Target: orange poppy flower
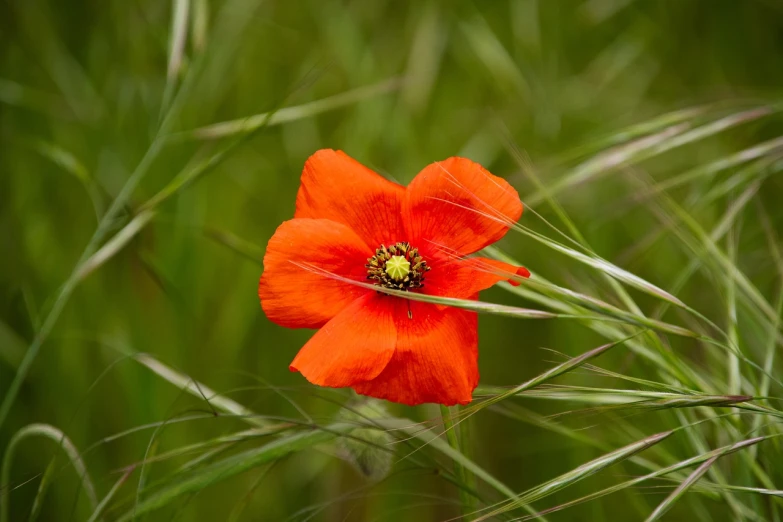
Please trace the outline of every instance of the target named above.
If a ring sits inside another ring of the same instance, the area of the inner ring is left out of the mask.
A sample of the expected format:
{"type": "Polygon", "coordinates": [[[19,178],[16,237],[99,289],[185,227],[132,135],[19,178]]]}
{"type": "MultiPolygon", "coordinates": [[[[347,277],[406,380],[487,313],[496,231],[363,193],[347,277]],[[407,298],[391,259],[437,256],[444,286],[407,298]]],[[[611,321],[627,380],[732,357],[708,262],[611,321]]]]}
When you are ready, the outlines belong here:
{"type": "Polygon", "coordinates": [[[268,319],[284,327],[320,329],[294,358],[289,370],[301,372],[309,382],[326,387],[351,387],[358,393],[410,405],[432,402],[448,405],[469,403],[479,379],[477,320],[476,312],[390,296],[349,282],[354,281],[425,294],[476,300],[479,292],[502,280],[529,276],[528,270],[491,259],[465,257],[501,239],[523,211],[518,194],[507,182],[467,159],[456,157],[429,165],[406,187],[387,180],[340,151],[320,150],[308,159],[303,170],[294,219],[282,223],[268,243],[258,293],[268,319]],[[333,273],[340,278],[325,276],[323,272],[333,273]]]}

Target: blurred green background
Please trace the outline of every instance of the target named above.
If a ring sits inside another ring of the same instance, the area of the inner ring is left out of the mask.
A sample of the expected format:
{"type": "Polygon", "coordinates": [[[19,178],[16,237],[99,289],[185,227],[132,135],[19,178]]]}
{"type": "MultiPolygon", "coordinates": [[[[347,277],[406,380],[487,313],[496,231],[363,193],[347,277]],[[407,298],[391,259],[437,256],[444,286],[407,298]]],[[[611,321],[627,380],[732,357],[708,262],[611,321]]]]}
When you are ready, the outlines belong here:
{"type": "MultiPolygon", "coordinates": [[[[777,106],[783,79],[783,2],[772,0],[541,0],[479,1],[180,0],[4,0],[0,9],[0,395],[6,395],[26,350],[39,332],[105,212],[135,172],[140,182],[107,225],[110,238],[168,186],[149,223],[95,270],[81,277],[33,363],[0,431],[0,448],[29,423],[48,423],[62,430],[81,452],[101,499],[127,468],[146,457],[244,429],[239,419],[198,415],[210,409],[127,356],[142,351],[265,416],[328,421],[350,394],[314,388],[286,367],[312,331],[282,329],[264,318],[256,293],[264,245],[280,222],[291,218],[303,161],[318,148],[337,148],[404,185],[426,164],[454,155],[468,156],[511,182],[529,206],[522,224],[553,234],[532,212],[557,220],[529,171],[545,186],[555,186],[592,156],[604,161],[581,182],[555,194],[596,253],[668,290],[689,256],[671,233],[645,247],[644,240],[660,225],[655,213],[635,197],[651,179],[659,182],[776,137],[782,128],[777,106]],[[707,112],[672,120],[672,133],[762,106],[768,112],[629,167],[614,169],[607,149],[628,138],[620,131],[673,111],[695,107],[707,112]],[[213,128],[194,134],[191,130],[230,120],[261,125],[249,137],[213,128]]],[[[221,482],[148,516],[145,520],[227,520],[233,509],[247,501],[239,520],[444,520],[457,515],[455,487],[436,473],[426,450],[416,462],[399,452],[389,478],[373,486],[328,448],[303,452],[221,482]]],[[[486,409],[471,419],[474,460],[519,492],[602,454],[597,448],[486,409]]],[[[543,347],[574,356],[606,342],[584,326],[570,321],[524,321],[498,316],[480,317],[482,385],[515,385],[563,360],[543,347]]],[[[0,486],[12,520],[27,520],[43,473],[60,451],[54,441],[31,437],[17,447],[9,482],[0,486]]],[[[498,245],[538,275],[598,296],[605,292],[603,280],[522,235],[510,235],[498,245]]],[[[778,278],[755,211],[750,211],[734,244],[738,263],[769,300],[774,298],[778,278]]],[[[549,518],[553,520],[641,520],[668,490],[633,489],[549,518]]],[[[66,458],[57,457],[39,520],[85,520],[92,511],[66,458]]],[[[714,181],[702,178],[670,192],[709,231],[725,213],[730,197],[696,205],[714,181]]],[[[677,295],[718,323],[726,322],[720,282],[700,273],[677,295]]],[[[612,417],[582,412],[553,419],[616,447],[636,439],[610,426],[612,417]]],[[[756,196],[777,231],[783,226],[783,182],[770,174],[756,196]]],[[[643,437],[679,425],[671,412],[645,412],[629,419],[643,437]]],[[[652,371],[626,350],[601,358],[602,366],[646,378],[652,371]]],[[[620,467],[573,487],[560,501],[588,493],[639,471],[620,467]]],[[[110,521],[130,508],[140,482],[136,471],[105,511],[110,521]]],[[[567,402],[526,400],[521,405],[540,416],[578,409],[567,402]]],[[[422,422],[438,416],[437,408],[389,405],[390,412],[422,422]]],[[[542,308],[498,287],[481,294],[486,301],[542,308]]],[[[706,497],[697,512],[717,520],[733,520],[720,501],[706,497]]],[[[675,339],[677,355],[704,365],[704,348],[675,339]]],[[[148,466],[146,482],[163,478],[184,461],[173,459],[148,466]]],[[[583,371],[571,377],[572,385],[608,382],[583,371]]],[[[694,514],[685,505],[672,511],[672,521],[694,514]]],[[[655,301],[640,295],[641,307],[652,310],[655,301]]],[[[776,159],[779,147],[763,157],[776,159]]]]}

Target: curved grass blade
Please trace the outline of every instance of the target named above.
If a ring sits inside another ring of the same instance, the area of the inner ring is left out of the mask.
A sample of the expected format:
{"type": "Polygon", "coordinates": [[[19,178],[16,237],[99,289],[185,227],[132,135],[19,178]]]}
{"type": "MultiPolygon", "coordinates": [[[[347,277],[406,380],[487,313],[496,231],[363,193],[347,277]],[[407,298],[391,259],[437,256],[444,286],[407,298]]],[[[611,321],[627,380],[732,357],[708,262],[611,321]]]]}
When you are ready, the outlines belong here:
{"type": "MultiPolygon", "coordinates": [[[[30,437],[37,436],[48,438],[55,442],[61,447],[73,466],[81,482],[82,487],[89,502],[94,510],[98,503],[96,492],[86,467],[78,450],[68,437],[56,427],[46,424],[30,424],[20,429],[14,434],[5,450],[0,471],[0,484],[6,485],[10,483],[10,475],[13,457],[17,447],[24,440],[30,437]]],[[[5,493],[7,497],[4,502],[0,494],[0,522],[8,522],[10,490],[5,493]]]]}

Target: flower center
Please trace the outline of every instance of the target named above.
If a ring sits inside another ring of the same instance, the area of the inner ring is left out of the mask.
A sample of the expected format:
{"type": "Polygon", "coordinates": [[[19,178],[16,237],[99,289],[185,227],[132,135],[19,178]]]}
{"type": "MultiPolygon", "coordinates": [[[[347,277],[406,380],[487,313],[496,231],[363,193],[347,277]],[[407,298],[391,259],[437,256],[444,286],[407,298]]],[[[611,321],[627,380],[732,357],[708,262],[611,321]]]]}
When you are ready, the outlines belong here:
{"type": "Polygon", "coordinates": [[[366,266],[369,280],[375,281],[373,284],[396,290],[409,290],[423,287],[424,273],[431,269],[419,254],[417,248],[412,248],[408,242],[399,242],[387,248],[383,243],[376,251],[374,256],[368,259],[366,266]]]}
{"type": "Polygon", "coordinates": [[[404,256],[394,255],[386,262],[385,272],[396,282],[403,281],[410,272],[410,263],[404,256]]]}

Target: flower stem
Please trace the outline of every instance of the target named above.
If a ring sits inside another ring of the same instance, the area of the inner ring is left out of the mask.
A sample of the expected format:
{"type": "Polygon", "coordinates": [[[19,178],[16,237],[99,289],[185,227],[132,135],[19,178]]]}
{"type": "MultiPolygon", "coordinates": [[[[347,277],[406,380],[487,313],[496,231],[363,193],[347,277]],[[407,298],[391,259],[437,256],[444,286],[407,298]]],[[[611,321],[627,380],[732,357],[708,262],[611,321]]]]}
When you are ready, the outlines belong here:
{"type": "MultiPolygon", "coordinates": [[[[465,520],[469,520],[468,516],[476,511],[476,499],[470,491],[475,490],[475,478],[472,473],[468,470],[459,462],[455,459],[454,464],[454,471],[457,479],[460,485],[459,489],[459,493],[463,516],[465,520]]],[[[465,454],[460,443],[460,430],[463,435],[467,435],[467,429],[459,430],[454,425],[451,408],[441,405],[440,409],[444,427],[448,443],[453,449],[461,453],[465,454]]],[[[463,446],[467,444],[467,439],[462,439],[463,446]]]]}

